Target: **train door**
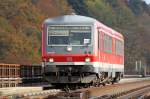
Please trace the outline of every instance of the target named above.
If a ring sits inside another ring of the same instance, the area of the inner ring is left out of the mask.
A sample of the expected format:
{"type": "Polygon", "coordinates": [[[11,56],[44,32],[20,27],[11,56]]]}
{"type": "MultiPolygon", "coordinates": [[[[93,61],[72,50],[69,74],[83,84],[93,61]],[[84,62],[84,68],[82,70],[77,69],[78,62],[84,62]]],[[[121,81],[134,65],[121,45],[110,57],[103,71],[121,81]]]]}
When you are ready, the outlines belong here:
{"type": "Polygon", "coordinates": [[[98,59],[100,63],[101,57],[101,52],[100,54],[101,50],[101,34],[99,30],[98,31],[98,59]]]}
{"type": "Polygon", "coordinates": [[[100,71],[103,72],[105,71],[104,64],[103,59],[104,61],[103,57],[104,59],[103,54],[103,48],[104,44],[103,33],[101,30],[99,30],[98,35],[98,40],[99,44],[98,42],[99,46],[99,50],[98,48],[99,52],[99,61],[100,67],[100,71]]]}
{"type": "Polygon", "coordinates": [[[103,64],[101,58],[101,56],[102,52],[101,54],[102,44],[102,34],[100,30],[98,30],[98,54],[99,68],[99,73],[103,71],[103,64]]]}
{"type": "MultiPolygon", "coordinates": [[[[115,39],[113,37],[112,42],[112,52],[113,56],[112,59],[114,63],[115,61],[115,55],[114,57],[115,53],[115,39]]],[[[112,64],[112,77],[114,78],[116,76],[115,65],[116,64],[112,64]]]]}

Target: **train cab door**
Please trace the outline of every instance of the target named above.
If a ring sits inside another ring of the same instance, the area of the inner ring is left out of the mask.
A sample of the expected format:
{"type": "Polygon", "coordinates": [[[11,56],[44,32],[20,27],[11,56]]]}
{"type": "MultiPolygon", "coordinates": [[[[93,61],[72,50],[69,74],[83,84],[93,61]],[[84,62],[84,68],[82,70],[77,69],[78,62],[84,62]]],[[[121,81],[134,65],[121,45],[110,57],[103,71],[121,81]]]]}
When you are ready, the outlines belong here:
{"type": "Polygon", "coordinates": [[[97,42],[96,40],[97,44],[97,48],[96,46],[97,54],[97,62],[98,60],[97,69],[99,71],[96,71],[100,74],[101,70],[100,66],[101,68],[100,57],[100,32],[98,28],[97,30],[97,42]]]}
{"type": "Polygon", "coordinates": [[[101,34],[99,30],[98,31],[98,59],[100,63],[100,58],[101,58],[100,56],[101,52],[100,54],[101,48],[101,34]]]}
{"type": "Polygon", "coordinates": [[[98,55],[99,67],[99,71],[102,72],[102,69],[103,65],[102,67],[103,64],[101,58],[101,56],[102,52],[101,54],[102,44],[102,33],[99,29],[98,31],[98,55]]]}

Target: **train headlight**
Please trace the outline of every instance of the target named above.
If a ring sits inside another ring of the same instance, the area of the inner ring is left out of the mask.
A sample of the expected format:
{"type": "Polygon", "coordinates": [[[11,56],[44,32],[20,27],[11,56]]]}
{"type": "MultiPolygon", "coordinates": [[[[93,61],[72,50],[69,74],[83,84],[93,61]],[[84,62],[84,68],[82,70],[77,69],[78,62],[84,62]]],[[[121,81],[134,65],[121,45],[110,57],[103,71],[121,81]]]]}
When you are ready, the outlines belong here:
{"type": "Polygon", "coordinates": [[[55,59],[51,58],[50,57],[49,62],[54,62],[54,60],[55,59]]]}
{"type": "Polygon", "coordinates": [[[91,60],[88,56],[86,59],[85,57],[85,62],[90,62],[91,60]]]}
{"type": "Polygon", "coordinates": [[[67,46],[67,50],[68,52],[72,51],[72,47],[71,46],[67,46]]]}

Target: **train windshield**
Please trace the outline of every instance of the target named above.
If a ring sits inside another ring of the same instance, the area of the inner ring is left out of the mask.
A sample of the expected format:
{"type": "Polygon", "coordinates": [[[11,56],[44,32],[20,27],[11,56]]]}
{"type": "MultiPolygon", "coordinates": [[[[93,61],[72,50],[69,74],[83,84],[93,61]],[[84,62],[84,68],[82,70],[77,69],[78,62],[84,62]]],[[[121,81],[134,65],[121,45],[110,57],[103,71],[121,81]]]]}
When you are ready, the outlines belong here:
{"type": "Polygon", "coordinates": [[[85,41],[88,41],[86,40],[90,41],[88,42],[90,45],[91,39],[91,27],[89,26],[49,26],[48,29],[48,45],[84,45],[85,41]]]}

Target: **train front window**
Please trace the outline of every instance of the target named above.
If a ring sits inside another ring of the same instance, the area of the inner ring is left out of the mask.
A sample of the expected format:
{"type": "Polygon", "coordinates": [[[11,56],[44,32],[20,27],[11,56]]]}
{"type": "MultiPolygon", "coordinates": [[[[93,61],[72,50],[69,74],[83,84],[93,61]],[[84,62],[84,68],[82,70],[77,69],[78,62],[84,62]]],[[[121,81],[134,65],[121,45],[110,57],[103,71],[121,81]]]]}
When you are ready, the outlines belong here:
{"type": "Polygon", "coordinates": [[[50,45],[54,45],[52,44],[56,45],[60,45],[69,44],[69,31],[67,30],[60,30],[62,31],[58,30],[49,30],[48,33],[48,44],[50,45]]]}
{"type": "Polygon", "coordinates": [[[91,27],[89,26],[49,26],[48,29],[48,45],[84,45],[85,41],[88,41],[86,40],[90,41],[88,42],[90,45],[91,39],[91,27]]]}
{"type": "Polygon", "coordinates": [[[70,34],[70,44],[75,45],[84,45],[84,41],[88,39],[91,40],[91,33],[87,31],[71,31],[70,34]]]}
{"type": "Polygon", "coordinates": [[[48,44],[58,44],[56,45],[61,44],[68,44],[69,42],[69,40],[67,36],[49,36],[49,40],[48,44]]]}

